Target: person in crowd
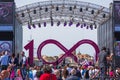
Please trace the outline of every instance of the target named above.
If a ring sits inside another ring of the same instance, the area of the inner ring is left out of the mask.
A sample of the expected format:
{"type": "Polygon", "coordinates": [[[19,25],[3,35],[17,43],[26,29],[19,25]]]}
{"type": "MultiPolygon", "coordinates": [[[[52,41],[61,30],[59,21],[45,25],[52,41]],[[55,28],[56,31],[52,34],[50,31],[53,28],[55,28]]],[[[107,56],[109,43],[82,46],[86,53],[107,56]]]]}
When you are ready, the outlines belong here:
{"type": "Polygon", "coordinates": [[[94,79],[99,77],[100,71],[98,66],[95,66],[93,70],[93,76],[92,74],[91,79],[94,79]]]}
{"type": "Polygon", "coordinates": [[[21,52],[22,58],[20,62],[21,70],[20,68],[21,72],[21,73],[23,80],[25,80],[26,76],[27,76],[26,63],[26,57],[24,51],[21,52]]]}
{"type": "Polygon", "coordinates": [[[41,70],[37,70],[37,71],[35,75],[34,80],[40,80],[40,78],[43,73],[41,70]]]}
{"type": "Polygon", "coordinates": [[[80,66],[77,67],[79,68],[75,67],[76,72],[75,76],[79,77],[79,79],[82,79],[82,77],[81,73],[79,69],[80,66]]]}
{"type": "Polygon", "coordinates": [[[113,53],[113,51],[108,48],[107,51],[107,74],[109,77],[109,69],[114,66],[113,63],[112,59],[113,53]]]}
{"type": "Polygon", "coordinates": [[[17,67],[21,65],[18,63],[20,63],[19,58],[20,60],[19,53],[17,53],[16,60],[17,61],[16,65],[17,67]]]}
{"type": "Polygon", "coordinates": [[[67,70],[67,66],[64,66],[64,70],[63,68],[62,73],[63,80],[65,80],[69,75],[69,71],[67,70]]]}
{"type": "Polygon", "coordinates": [[[80,73],[81,71],[82,79],[84,79],[84,76],[86,71],[86,67],[82,65],[81,69],[80,73]]]}
{"type": "Polygon", "coordinates": [[[22,77],[20,68],[19,66],[16,72],[16,76],[15,80],[23,80],[22,77]]]}
{"type": "Polygon", "coordinates": [[[79,77],[76,76],[75,73],[76,75],[76,70],[73,68],[70,73],[72,74],[70,76],[65,79],[67,80],[80,80],[79,77]]]}
{"type": "Polygon", "coordinates": [[[33,70],[32,66],[31,68],[30,66],[28,73],[28,79],[33,80],[34,80],[32,69],[33,70]]]}
{"type": "Polygon", "coordinates": [[[9,80],[9,78],[11,70],[12,67],[10,66],[8,66],[6,70],[2,70],[0,74],[0,79],[3,80],[9,80]]]}
{"type": "Polygon", "coordinates": [[[59,66],[59,69],[58,67],[60,75],[59,78],[60,80],[64,80],[62,78],[62,66],[59,66]]]}
{"type": "Polygon", "coordinates": [[[56,75],[52,74],[52,70],[51,67],[46,65],[46,67],[45,65],[43,69],[44,73],[41,75],[40,80],[57,80],[57,79],[56,75]]]}
{"type": "Polygon", "coordinates": [[[17,58],[16,58],[14,53],[13,53],[9,60],[9,66],[13,67],[12,68],[10,78],[12,79],[10,80],[14,80],[15,74],[17,69],[17,65],[18,61],[17,58]]]}
{"type": "Polygon", "coordinates": [[[36,68],[38,67],[34,66],[32,70],[33,76],[34,79],[36,76],[37,69],[36,68]]]}
{"type": "Polygon", "coordinates": [[[107,73],[107,63],[108,59],[109,59],[113,56],[108,56],[107,50],[106,47],[102,47],[102,48],[98,56],[98,62],[100,70],[100,76],[101,80],[105,80],[106,75],[107,77],[106,71],[107,73]]]}
{"type": "Polygon", "coordinates": [[[119,78],[120,78],[120,68],[118,68],[120,67],[116,68],[116,77],[119,78]]]}
{"type": "Polygon", "coordinates": [[[67,66],[67,69],[69,73],[69,76],[72,69],[69,65],[70,64],[65,65],[67,66]]]}
{"type": "Polygon", "coordinates": [[[98,62],[100,69],[100,74],[101,80],[105,80],[107,68],[107,54],[106,47],[103,47],[100,52],[98,56],[98,62]]]}
{"type": "Polygon", "coordinates": [[[62,80],[60,77],[60,71],[61,70],[57,69],[54,71],[55,76],[56,74],[57,80],[62,80]]]}
{"type": "Polygon", "coordinates": [[[6,70],[8,66],[9,59],[8,52],[7,51],[3,51],[2,54],[1,59],[0,57],[1,66],[1,70],[6,70]]]}
{"type": "Polygon", "coordinates": [[[21,53],[22,58],[20,62],[20,66],[25,66],[26,64],[26,59],[27,59],[23,50],[21,53]]]}
{"type": "Polygon", "coordinates": [[[90,76],[89,73],[89,67],[88,67],[85,72],[84,77],[85,80],[89,80],[90,76]]]}
{"type": "Polygon", "coordinates": [[[91,80],[93,76],[95,74],[95,70],[93,66],[89,66],[89,76],[91,80]]]}
{"type": "Polygon", "coordinates": [[[114,78],[115,77],[114,72],[111,66],[109,69],[109,76],[110,78],[114,78]]]}

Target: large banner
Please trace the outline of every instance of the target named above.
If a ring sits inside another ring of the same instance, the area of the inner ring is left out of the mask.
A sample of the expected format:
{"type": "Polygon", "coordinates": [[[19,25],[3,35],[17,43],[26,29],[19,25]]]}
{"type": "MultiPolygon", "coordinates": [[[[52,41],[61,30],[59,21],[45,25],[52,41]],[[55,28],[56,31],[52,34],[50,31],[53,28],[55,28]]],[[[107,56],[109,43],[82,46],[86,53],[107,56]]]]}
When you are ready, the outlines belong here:
{"type": "Polygon", "coordinates": [[[0,52],[4,51],[8,51],[11,55],[12,53],[13,50],[12,49],[12,43],[13,45],[12,41],[0,41],[0,52]]]}
{"type": "Polygon", "coordinates": [[[120,63],[119,65],[120,61],[120,1],[114,1],[113,12],[114,13],[113,18],[114,22],[113,20],[114,24],[114,37],[115,43],[114,41],[115,44],[114,46],[115,50],[114,48],[115,52],[114,50],[115,54],[115,65],[116,67],[120,67],[120,63]]]}
{"type": "Polygon", "coordinates": [[[12,25],[13,23],[13,11],[14,13],[13,8],[13,4],[14,3],[10,2],[5,3],[7,2],[1,2],[0,5],[0,25],[12,25]]]}
{"type": "Polygon", "coordinates": [[[15,8],[14,3],[13,1],[15,0],[3,0],[5,1],[1,0],[0,1],[0,52],[4,50],[6,50],[11,53],[13,52],[14,40],[14,23],[15,25],[14,20],[15,17],[14,16],[15,11],[14,8],[15,10],[14,6],[15,8]]]}

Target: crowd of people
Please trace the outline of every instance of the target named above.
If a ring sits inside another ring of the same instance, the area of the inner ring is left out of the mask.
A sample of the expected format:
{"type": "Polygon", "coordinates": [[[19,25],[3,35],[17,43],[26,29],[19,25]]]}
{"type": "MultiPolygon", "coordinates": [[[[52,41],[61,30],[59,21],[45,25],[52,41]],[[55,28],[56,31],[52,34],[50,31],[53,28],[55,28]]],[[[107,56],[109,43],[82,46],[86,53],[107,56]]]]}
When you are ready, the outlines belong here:
{"type": "Polygon", "coordinates": [[[114,69],[114,67],[112,65],[112,58],[113,54],[108,53],[107,49],[104,47],[103,47],[100,52],[98,56],[98,61],[95,63],[98,63],[98,65],[79,65],[81,64],[74,66],[69,65],[71,64],[57,65],[58,66],[43,64],[45,65],[39,66],[33,65],[29,65],[29,62],[27,61],[27,57],[26,57],[24,52],[22,51],[20,54],[16,55],[14,53],[11,55],[9,55],[7,51],[4,51],[0,53],[0,65],[1,63],[0,72],[0,80],[95,80],[93,79],[105,80],[106,77],[109,77],[109,79],[113,79],[114,80],[117,76],[117,80],[119,80],[120,74],[120,68],[118,67],[114,69]],[[19,55],[21,55],[21,61],[19,55]]]}

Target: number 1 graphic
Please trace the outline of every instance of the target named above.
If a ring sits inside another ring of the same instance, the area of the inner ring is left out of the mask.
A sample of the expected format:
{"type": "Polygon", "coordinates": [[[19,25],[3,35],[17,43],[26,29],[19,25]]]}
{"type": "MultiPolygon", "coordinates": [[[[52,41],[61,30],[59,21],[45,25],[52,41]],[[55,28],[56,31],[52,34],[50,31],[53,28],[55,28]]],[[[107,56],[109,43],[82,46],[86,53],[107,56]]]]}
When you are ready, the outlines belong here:
{"type": "Polygon", "coordinates": [[[30,62],[29,64],[32,65],[33,63],[33,53],[34,45],[34,41],[33,40],[29,42],[24,48],[27,50],[29,50],[29,57],[28,55],[30,62]]]}

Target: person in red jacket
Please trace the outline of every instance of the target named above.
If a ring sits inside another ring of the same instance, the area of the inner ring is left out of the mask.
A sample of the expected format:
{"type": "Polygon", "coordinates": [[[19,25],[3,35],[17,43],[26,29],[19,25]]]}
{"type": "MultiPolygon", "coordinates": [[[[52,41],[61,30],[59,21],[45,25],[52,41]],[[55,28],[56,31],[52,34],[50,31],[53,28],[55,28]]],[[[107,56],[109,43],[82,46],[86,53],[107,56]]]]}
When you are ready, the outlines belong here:
{"type": "Polygon", "coordinates": [[[40,76],[40,80],[57,80],[57,79],[56,75],[52,74],[52,70],[50,66],[44,66],[43,71],[45,72],[40,76]]]}

